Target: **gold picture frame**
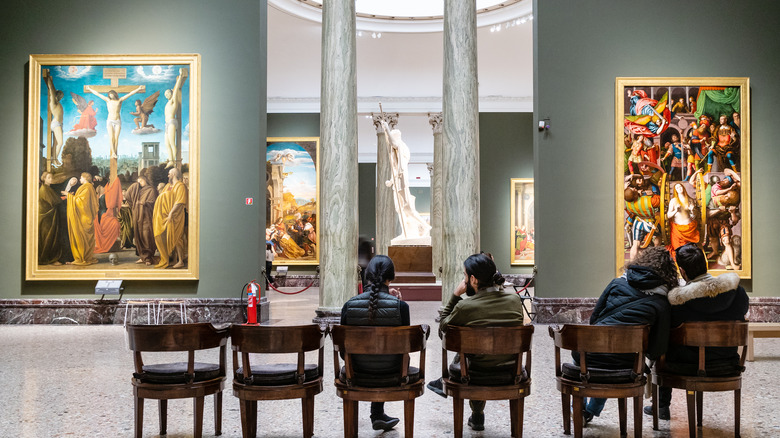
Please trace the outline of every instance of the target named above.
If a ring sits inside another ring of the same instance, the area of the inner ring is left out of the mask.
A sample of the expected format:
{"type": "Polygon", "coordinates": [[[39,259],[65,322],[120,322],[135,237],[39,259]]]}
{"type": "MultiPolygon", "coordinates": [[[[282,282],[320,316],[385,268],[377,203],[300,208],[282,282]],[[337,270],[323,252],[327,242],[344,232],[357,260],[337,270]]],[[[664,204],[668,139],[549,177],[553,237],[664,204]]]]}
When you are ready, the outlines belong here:
{"type": "Polygon", "coordinates": [[[61,54],[36,54],[29,57],[27,133],[26,280],[79,280],[102,279],[162,280],[195,280],[199,279],[200,54],[65,55],[61,54]],[[169,174],[179,178],[170,185],[169,174]]]}
{"type": "Polygon", "coordinates": [[[270,245],[275,254],[273,265],[318,265],[320,254],[318,221],[320,210],[320,194],[319,173],[320,141],[319,137],[268,137],[266,146],[266,245],[270,245]]]}
{"type": "Polygon", "coordinates": [[[530,178],[512,178],[510,184],[510,191],[511,195],[510,206],[510,237],[511,243],[510,264],[514,266],[535,265],[535,241],[534,236],[535,232],[534,219],[534,180],[530,178]]]}
{"type": "Polygon", "coordinates": [[[644,247],[662,244],[673,250],[689,241],[698,244],[707,254],[710,273],[736,272],[743,278],[750,278],[752,265],[751,192],[751,130],[749,77],[666,78],[617,77],[615,84],[615,164],[616,205],[615,210],[616,266],[617,272],[644,247]]]}

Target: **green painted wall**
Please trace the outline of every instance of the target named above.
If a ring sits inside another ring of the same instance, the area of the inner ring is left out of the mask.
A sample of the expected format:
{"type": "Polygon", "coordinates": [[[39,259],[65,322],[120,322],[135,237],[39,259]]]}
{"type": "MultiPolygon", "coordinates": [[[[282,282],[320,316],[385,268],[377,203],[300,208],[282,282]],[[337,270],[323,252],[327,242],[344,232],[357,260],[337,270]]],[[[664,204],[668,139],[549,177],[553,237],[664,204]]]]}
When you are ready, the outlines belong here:
{"type": "Polygon", "coordinates": [[[480,164],[480,250],[492,253],[498,269],[503,273],[532,273],[532,267],[510,267],[511,242],[510,219],[510,178],[534,178],[533,157],[533,115],[529,113],[481,113],[479,118],[480,164]]]}
{"type": "Polygon", "coordinates": [[[753,276],[741,283],[756,296],[777,296],[776,271],[780,233],[776,233],[776,219],[780,214],[776,188],[770,184],[780,167],[780,151],[776,146],[776,99],[780,92],[777,73],[780,68],[780,39],[776,37],[777,20],[780,15],[780,2],[765,0],[748,2],[659,0],[651,4],[613,0],[590,0],[584,3],[561,0],[534,1],[535,51],[535,83],[534,102],[536,119],[549,117],[551,128],[546,134],[534,133],[537,229],[538,296],[597,296],[614,274],[615,257],[614,216],[615,200],[614,173],[614,107],[615,77],[750,77],[752,105],[751,112],[752,132],[753,276]]]}
{"type": "Polygon", "coordinates": [[[125,295],[224,297],[238,296],[241,285],[259,276],[264,259],[263,237],[257,224],[265,215],[263,201],[246,207],[244,197],[263,198],[265,164],[260,157],[264,156],[266,81],[266,0],[233,0],[228,8],[221,2],[205,0],[141,0],[118,2],[27,0],[6,8],[0,19],[3,44],[0,48],[0,81],[3,85],[0,106],[6,109],[0,119],[0,149],[4,158],[0,161],[0,172],[9,183],[0,193],[0,201],[5,207],[0,212],[0,253],[4,254],[0,269],[3,286],[0,290],[0,298],[78,298],[94,296],[95,281],[76,282],[64,281],[25,282],[23,273],[25,232],[23,218],[26,202],[22,183],[25,179],[27,62],[29,54],[200,53],[202,57],[201,114],[200,281],[125,281],[125,295]]]}

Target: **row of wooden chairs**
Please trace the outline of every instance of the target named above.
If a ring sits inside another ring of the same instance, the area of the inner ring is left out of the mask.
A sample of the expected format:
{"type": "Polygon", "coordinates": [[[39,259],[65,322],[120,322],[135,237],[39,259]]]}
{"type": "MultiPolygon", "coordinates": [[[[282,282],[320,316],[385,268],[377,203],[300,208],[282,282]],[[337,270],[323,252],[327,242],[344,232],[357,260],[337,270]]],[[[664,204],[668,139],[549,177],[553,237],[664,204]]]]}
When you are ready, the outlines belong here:
{"type": "MultiPolygon", "coordinates": [[[[131,325],[127,327],[130,349],[134,352],[135,370],[132,381],[135,401],[135,437],[142,437],[144,399],[158,399],[160,435],[167,434],[167,399],[194,398],[194,437],[202,436],[204,396],[214,395],[215,435],[221,435],[222,392],[226,379],[226,343],[230,336],[233,353],[233,394],[239,399],[243,437],[255,437],[257,432],[257,400],[301,399],[304,438],[314,434],[314,396],[322,391],[324,342],[327,331],[316,325],[285,327],[246,325],[217,328],[207,323],[174,325],[131,325]],[[188,351],[187,362],[145,365],[141,352],[188,351]],[[252,364],[250,354],[297,354],[297,363],[252,364]],[[195,351],[219,348],[219,363],[195,362],[195,351]],[[317,363],[306,363],[305,352],[319,351],[317,363]]],[[[407,327],[378,327],[336,326],[330,329],[334,350],[334,384],[343,403],[345,437],[358,437],[358,401],[404,401],[404,436],[413,437],[414,402],[424,391],[426,342],[429,332],[427,324],[407,327]],[[353,367],[353,355],[398,354],[401,358],[397,374],[379,376],[362,374],[353,367]],[[416,366],[410,364],[410,353],[420,353],[416,366]]],[[[584,397],[618,398],[621,436],[626,435],[626,398],[634,398],[634,434],[641,437],[641,398],[646,380],[643,356],[647,346],[648,330],[647,326],[602,326],[566,325],[561,328],[549,327],[555,346],[555,370],[558,389],[561,393],[564,433],[570,434],[572,397],[575,414],[582,411],[584,397]],[[634,369],[615,372],[590,368],[585,360],[587,352],[610,353],[636,353],[634,369]],[[562,363],[560,349],[580,352],[580,366],[562,363]]],[[[521,438],[523,429],[523,399],[531,393],[531,342],[534,326],[513,327],[449,327],[442,338],[442,371],[444,391],[453,398],[454,436],[461,438],[463,431],[463,400],[510,400],[511,436],[521,438]],[[509,355],[516,355],[516,366],[488,379],[473,373],[466,358],[471,355],[509,355]],[[447,352],[457,352],[461,360],[450,365],[447,352]]],[[[686,389],[689,393],[689,424],[694,437],[693,415],[696,411],[701,426],[701,392],[735,390],[735,432],[739,436],[739,401],[740,375],[725,378],[669,376],[660,369],[652,375],[654,384],[686,389]]],[[[704,374],[704,346],[747,345],[747,323],[689,323],[673,331],[672,341],[700,347],[700,374],[704,374]]],[[[574,416],[574,435],[578,438],[582,436],[582,415],[574,416]]],[[[657,413],[653,425],[657,430],[657,413]]]]}

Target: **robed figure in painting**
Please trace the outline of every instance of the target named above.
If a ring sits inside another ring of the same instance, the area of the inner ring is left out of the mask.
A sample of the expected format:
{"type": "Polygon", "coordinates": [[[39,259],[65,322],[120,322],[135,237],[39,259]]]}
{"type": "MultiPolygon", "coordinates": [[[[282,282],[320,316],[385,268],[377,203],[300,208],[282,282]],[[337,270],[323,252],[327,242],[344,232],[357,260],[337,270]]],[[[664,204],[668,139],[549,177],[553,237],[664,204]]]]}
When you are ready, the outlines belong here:
{"type": "Polygon", "coordinates": [[[39,205],[38,228],[39,233],[38,248],[38,262],[41,266],[50,264],[57,265],[61,264],[60,259],[62,255],[62,249],[59,243],[59,233],[61,218],[60,212],[58,206],[62,201],[61,197],[50,187],[54,176],[49,172],[44,172],[41,177],[42,183],[39,190],[39,205]]]}
{"type": "Polygon", "coordinates": [[[98,211],[98,199],[92,183],[92,176],[86,172],[81,174],[80,180],[81,184],[75,193],[67,193],[67,213],[68,231],[74,260],[71,264],[78,265],[90,265],[98,262],[94,256],[95,248],[95,231],[94,224],[98,211]]]}
{"type": "Polygon", "coordinates": [[[153,226],[155,242],[160,254],[160,260],[155,268],[167,268],[175,251],[178,259],[173,268],[184,268],[185,219],[188,195],[188,190],[185,184],[181,181],[182,177],[181,173],[176,167],[169,170],[169,183],[159,195],[155,203],[153,215],[153,226]]]}
{"type": "Polygon", "coordinates": [[[136,254],[140,257],[136,263],[150,265],[154,262],[154,255],[157,249],[155,242],[155,237],[153,225],[153,215],[157,198],[157,191],[148,181],[145,176],[139,176],[137,181],[129,187],[126,194],[126,198],[131,210],[132,218],[132,225],[136,250],[136,254]]]}
{"type": "Polygon", "coordinates": [[[117,212],[121,205],[121,183],[118,178],[114,178],[106,187],[104,198],[105,199],[106,211],[95,225],[96,247],[95,253],[105,253],[109,251],[117,240],[120,233],[120,224],[117,218],[117,212]]]}

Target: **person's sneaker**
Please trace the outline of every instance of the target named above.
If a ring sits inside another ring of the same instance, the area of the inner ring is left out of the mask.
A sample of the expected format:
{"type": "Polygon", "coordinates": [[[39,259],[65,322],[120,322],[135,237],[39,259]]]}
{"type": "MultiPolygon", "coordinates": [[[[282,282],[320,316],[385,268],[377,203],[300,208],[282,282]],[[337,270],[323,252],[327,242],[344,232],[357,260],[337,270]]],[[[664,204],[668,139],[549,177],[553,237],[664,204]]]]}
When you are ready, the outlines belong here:
{"type": "Polygon", "coordinates": [[[468,425],[472,430],[477,431],[484,431],[484,413],[472,413],[468,420],[468,425]]]}
{"type": "Polygon", "coordinates": [[[593,420],[594,416],[593,414],[585,410],[582,411],[582,412],[584,423],[584,425],[586,425],[593,420]]]}
{"type": "Polygon", "coordinates": [[[381,417],[371,417],[372,425],[373,430],[381,430],[388,431],[394,428],[399,422],[399,418],[390,417],[383,413],[381,417]]]}
{"type": "MultiPolygon", "coordinates": [[[[670,420],[670,409],[669,407],[663,408],[665,407],[659,407],[658,412],[658,418],[662,420],[670,420]]],[[[651,416],[653,415],[652,409],[652,405],[650,406],[645,406],[643,409],[644,413],[651,416]]]]}
{"type": "Polygon", "coordinates": [[[439,379],[429,382],[426,386],[428,389],[435,393],[444,398],[447,398],[447,396],[443,389],[443,382],[442,378],[439,378],[439,379]]]}

